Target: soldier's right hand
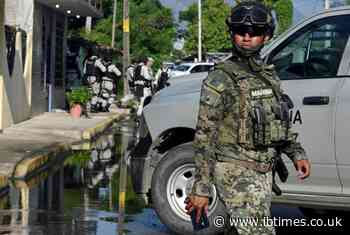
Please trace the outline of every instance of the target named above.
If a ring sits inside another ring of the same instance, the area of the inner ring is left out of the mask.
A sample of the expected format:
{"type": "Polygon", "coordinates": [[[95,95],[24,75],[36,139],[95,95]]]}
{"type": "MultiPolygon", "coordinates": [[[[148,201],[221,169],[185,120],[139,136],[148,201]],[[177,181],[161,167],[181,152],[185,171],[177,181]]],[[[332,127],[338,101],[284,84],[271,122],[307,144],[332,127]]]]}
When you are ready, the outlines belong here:
{"type": "Polygon", "coordinates": [[[185,209],[187,210],[187,214],[192,214],[190,213],[194,210],[196,210],[196,223],[199,223],[202,212],[203,211],[207,214],[208,214],[209,200],[209,198],[207,197],[192,195],[185,199],[185,203],[187,204],[185,209]]]}

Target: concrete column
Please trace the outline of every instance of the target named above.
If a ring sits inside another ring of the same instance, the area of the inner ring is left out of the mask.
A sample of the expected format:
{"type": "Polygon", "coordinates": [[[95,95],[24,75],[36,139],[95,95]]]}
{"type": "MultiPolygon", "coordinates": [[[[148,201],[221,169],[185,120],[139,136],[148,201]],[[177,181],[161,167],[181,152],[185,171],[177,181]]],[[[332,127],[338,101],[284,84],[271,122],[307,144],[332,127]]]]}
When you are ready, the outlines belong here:
{"type": "Polygon", "coordinates": [[[33,16],[30,20],[31,28],[31,30],[26,32],[27,36],[26,43],[26,52],[25,61],[23,61],[24,65],[24,75],[26,91],[28,104],[29,106],[29,111],[31,115],[32,99],[32,88],[33,68],[33,33],[34,15],[34,3],[33,5],[32,12],[33,10],[32,16],[33,16]]]}
{"type": "Polygon", "coordinates": [[[28,226],[29,224],[29,188],[27,187],[25,187],[20,189],[21,197],[22,216],[22,226],[28,226]]]}
{"type": "Polygon", "coordinates": [[[88,16],[86,18],[86,22],[85,29],[87,34],[91,32],[92,22],[92,17],[88,16]]]}
{"type": "Polygon", "coordinates": [[[12,112],[11,111],[9,103],[9,100],[6,88],[6,82],[8,81],[9,77],[6,52],[6,45],[4,28],[5,6],[5,1],[1,0],[3,1],[0,1],[0,132],[6,127],[10,126],[13,122],[12,112]]]}

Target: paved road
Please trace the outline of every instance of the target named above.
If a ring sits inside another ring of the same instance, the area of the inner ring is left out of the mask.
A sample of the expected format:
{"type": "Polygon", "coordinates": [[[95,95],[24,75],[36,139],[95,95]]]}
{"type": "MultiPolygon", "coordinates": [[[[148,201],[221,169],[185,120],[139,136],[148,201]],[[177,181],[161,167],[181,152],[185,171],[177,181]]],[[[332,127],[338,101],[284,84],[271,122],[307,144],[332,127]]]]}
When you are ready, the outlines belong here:
{"type": "MultiPolygon", "coordinates": [[[[272,209],[273,216],[277,219],[277,222],[282,226],[276,227],[277,235],[296,235],[308,235],[312,234],[323,235],[338,235],[349,234],[345,232],[345,223],[346,221],[344,215],[336,214],[330,215],[326,218],[327,217],[317,217],[313,218],[316,223],[321,223],[326,224],[328,220],[330,224],[334,223],[338,217],[338,221],[344,226],[339,227],[319,226],[314,227],[300,226],[303,222],[311,223],[307,219],[298,208],[289,206],[274,205],[272,209]],[[299,226],[285,226],[292,221],[299,226]]],[[[150,209],[145,209],[143,213],[133,216],[132,219],[133,221],[126,224],[126,228],[130,233],[127,234],[150,235],[168,235],[172,234],[159,220],[154,210],[150,209]]]]}

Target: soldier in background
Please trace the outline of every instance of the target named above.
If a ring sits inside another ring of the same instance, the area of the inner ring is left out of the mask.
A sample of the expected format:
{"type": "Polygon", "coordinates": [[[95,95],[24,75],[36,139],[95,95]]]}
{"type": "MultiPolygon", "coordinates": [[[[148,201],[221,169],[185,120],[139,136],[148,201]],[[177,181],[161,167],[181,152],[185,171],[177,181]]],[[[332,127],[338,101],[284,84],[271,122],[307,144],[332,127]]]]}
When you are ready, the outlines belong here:
{"type": "Polygon", "coordinates": [[[101,109],[101,111],[105,112],[109,112],[109,109],[115,100],[116,94],[115,95],[116,87],[116,83],[117,79],[121,76],[121,72],[120,71],[115,64],[112,63],[113,52],[114,53],[115,52],[112,48],[104,47],[103,49],[102,47],[103,60],[103,64],[105,68],[103,74],[102,73],[101,86],[101,91],[99,97],[99,101],[101,109]]]}
{"type": "Polygon", "coordinates": [[[144,60],[140,60],[136,65],[134,70],[133,71],[134,80],[135,90],[135,95],[140,102],[141,99],[144,95],[144,89],[145,83],[144,78],[145,77],[141,76],[141,72],[142,68],[145,64],[144,65],[144,60]]]}
{"type": "Polygon", "coordinates": [[[155,80],[152,69],[152,66],[154,62],[153,58],[149,57],[144,61],[144,63],[142,67],[141,66],[140,77],[139,75],[140,81],[142,78],[143,84],[143,96],[141,97],[139,106],[137,111],[137,115],[140,116],[142,113],[144,105],[145,99],[153,94],[153,81],[155,80]]]}
{"type": "MultiPolygon", "coordinates": [[[[259,219],[259,225],[238,223],[234,227],[230,227],[227,217],[227,234],[252,235],[275,235],[274,227],[264,226],[263,219],[270,217],[272,181],[272,167],[275,160],[274,156],[277,148],[292,160],[300,178],[305,179],[310,175],[310,164],[302,147],[296,140],[298,135],[290,130],[289,109],[292,105],[290,101],[280,88],[280,84],[273,67],[265,64],[259,56],[260,51],[264,44],[273,36],[274,22],[271,13],[263,4],[252,1],[246,1],[233,8],[230,16],[227,21],[233,45],[233,55],[231,60],[217,65],[215,71],[211,72],[203,82],[201,93],[199,113],[197,127],[194,141],[196,170],[194,183],[187,207],[188,211],[196,210],[196,219],[198,223],[201,215],[208,210],[209,199],[213,183],[216,188],[220,199],[226,207],[227,216],[233,218],[259,219]]],[[[213,221],[209,221],[213,227],[213,221]]]]}
{"type": "Polygon", "coordinates": [[[149,57],[144,61],[144,64],[141,69],[141,76],[144,80],[145,81],[143,98],[147,97],[152,95],[152,84],[155,79],[154,76],[152,68],[154,62],[153,58],[149,57]]]}
{"type": "Polygon", "coordinates": [[[131,95],[135,94],[135,77],[134,75],[135,69],[137,65],[138,64],[134,62],[136,61],[132,61],[132,62],[128,67],[126,73],[127,80],[129,85],[128,88],[129,86],[128,94],[131,95]]]}
{"type": "Polygon", "coordinates": [[[88,102],[87,107],[88,112],[97,112],[100,110],[100,106],[99,97],[101,90],[101,84],[102,74],[107,71],[106,70],[105,65],[104,67],[102,59],[97,56],[96,49],[92,47],[89,47],[87,52],[87,56],[85,58],[83,63],[84,65],[84,70],[83,68],[84,76],[84,80],[87,84],[91,92],[92,96],[90,102],[88,102]]]}
{"type": "Polygon", "coordinates": [[[156,89],[158,91],[166,87],[169,83],[167,82],[169,78],[169,69],[167,64],[163,63],[157,72],[157,73],[155,77],[154,86],[156,89]]]}

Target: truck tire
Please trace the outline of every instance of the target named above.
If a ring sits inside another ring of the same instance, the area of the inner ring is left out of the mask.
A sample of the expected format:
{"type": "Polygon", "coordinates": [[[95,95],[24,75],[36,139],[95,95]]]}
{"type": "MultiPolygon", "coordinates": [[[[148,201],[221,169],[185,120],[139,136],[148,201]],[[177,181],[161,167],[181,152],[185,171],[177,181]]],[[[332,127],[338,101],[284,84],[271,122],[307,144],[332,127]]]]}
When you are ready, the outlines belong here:
{"type": "MultiPolygon", "coordinates": [[[[151,187],[153,207],[161,220],[169,229],[177,234],[194,234],[190,217],[190,216],[185,213],[185,206],[184,201],[192,187],[194,179],[194,171],[195,167],[194,162],[194,149],[191,142],[177,146],[169,150],[167,154],[158,164],[153,174],[151,187]]],[[[219,215],[223,216],[225,213],[224,207],[218,197],[214,185],[213,187],[213,192],[210,198],[209,211],[209,215],[210,227],[199,232],[195,233],[196,234],[209,235],[218,234],[223,232],[223,228],[215,227],[212,219],[219,215]]]]}

